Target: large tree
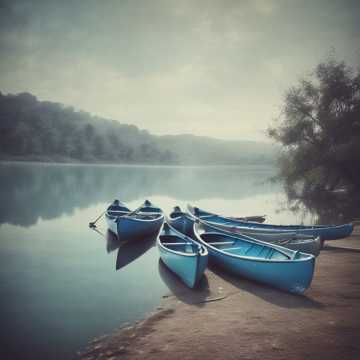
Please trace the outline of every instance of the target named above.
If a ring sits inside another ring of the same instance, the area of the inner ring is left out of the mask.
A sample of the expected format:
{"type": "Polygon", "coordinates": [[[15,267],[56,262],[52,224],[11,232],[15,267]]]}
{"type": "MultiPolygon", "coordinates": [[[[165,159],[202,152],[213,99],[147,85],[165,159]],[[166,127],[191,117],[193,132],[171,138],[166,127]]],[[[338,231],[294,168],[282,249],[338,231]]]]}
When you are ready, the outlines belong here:
{"type": "Polygon", "coordinates": [[[319,197],[323,200],[341,192],[347,199],[359,197],[360,189],[360,71],[352,68],[344,63],[331,59],[318,65],[312,73],[286,92],[284,100],[284,105],[276,124],[269,131],[269,135],[282,145],[282,151],[279,161],[279,178],[284,181],[285,187],[291,201],[315,207],[314,203],[319,197]]]}

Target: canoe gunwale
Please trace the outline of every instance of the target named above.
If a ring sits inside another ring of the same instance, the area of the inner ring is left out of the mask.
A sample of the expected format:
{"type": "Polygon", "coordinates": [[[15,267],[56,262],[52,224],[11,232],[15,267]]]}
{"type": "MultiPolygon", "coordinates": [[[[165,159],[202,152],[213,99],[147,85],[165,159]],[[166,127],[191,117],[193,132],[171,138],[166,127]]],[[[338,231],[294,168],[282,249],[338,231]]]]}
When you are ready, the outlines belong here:
{"type": "MultiPolygon", "coordinates": [[[[258,240],[255,240],[257,244],[266,246],[270,248],[274,249],[289,258],[285,260],[275,259],[264,259],[255,257],[232,254],[226,251],[217,248],[209,244],[201,238],[201,236],[196,229],[197,225],[195,221],[193,227],[196,238],[202,245],[208,247],[216,252],[219,252],[227,256],[238,259],[252,262],[255,261],[263,263],[270,263],[268,264],[280,263],[306,262],[313,258],[315,260],[315,255],[299,252],[306,255],[306,257],[297,259],[292,259],[290,255],[285,252],[294,253],[297,252],[288,248],[286,252],[278,248],[282,246],[274,245],[258,240]]],[[[242,240],[235,236],[226,234],[222,234],[221,232],[214,232],[211,234],[216,234],[233,238],[236,240],[242,240]]],[[[252,242],[250,240],[245,240],[246,241],[252,242]]]]}
{"type": "Polygon", "coordinates": [[[188,216],[192,218],[192,215],[190,215],[186,212],[180,211],[173,212],[175,211],[171,212],[167,217],[168,218],[172,221],[179,219],[182,219],[180,218],[188,216]],[[174,216],[175,215],[177,216],[174,216]]]}
{"type": "Polygon", "coordinates": [[[155,217],[152,219],[144,219],[136,218],[133,216],[128,216],[126,215],[119,218],[116,220],[118,221],[122,219],[125,219],[137,222],[156,222],[160,220],[160,219],[164,219],[164,214],[160,213],[159,213],[157,217],[155,217]]]}
{"type": "Polygon", "coordinates": [[[278,245],[280,246],[288,244],[309,244],[321,241],[321,237],[319,236],[305,235],[294,232],[283,232],[285,233],[267,231],[261,232],[261,230],[255,232],[250,234],[246,234],[242,233],[240,227],[221,225],[217,224],[210,221],[201,221],[206,225],[212,227],[219,232],[223,232],[230,235],[239,236],[246,238],[249,238],[249,240],[257,242],[263,242],[268,243],[272,245],[278,245]],[[274,242],[261,240],[256,238],[256,236],[266,236],[273,237],[274,242]],[[288,235],[290,239],[282,240],[277,240],[276,237],[278,235],[288,235]],[[240,230],[237,232],[231,230],[235,229],[240,230]],[[295,238],[291,238],[292,235],[295,238]]]}
{"type": "MultiPolygon", "coordinates": [[[[146,219],[136,218],[132,215],[129,216],[127,215],[116,216],[110,215],[106,212],[105,215],[109,220],[113,220],[115,222],[121,221],[121,219],[132,220],[130,221],[139,222],[155,222],[161,220],[159,219],[164,219],[164,217],[165,217],[163,213],[159,213],[157,214],[158,216],[151,219],[146,219]]],[[[150,214],[151,216],[156,214],[150,214]]],[[[141,215],[145,215],[145,214],[139,214],[141,215]]]]}
{"type": "MultiPolygon", "coordinates": [[[[207,256],[208,254],[207,248],[204,245],[200,244],[192,239],[181,233],[176,231],[175,229],[169,227],[171,233],[167,234],[162,234],[162,229],[157,239],[157,243],[159,247],[169,252],[174,254],[188,257],[203,256],[207,256]],[[192,253],[187,253],[179,251],[174,250],[169,248],[162,243],[161,238],[164,236],[170,236],[177,237],[181,239],[186,241],[189,245],[197,246],[199,247],[199,251],[192,253]]],[[[167,226],[169,226],[168,223],[167,226]]]]}
{"type": "MultiPolygon", "coordinates": [[[[158,242],[159,247],[163,249],[168,252],[181,256],[188,257],[206,256],[206,254],[203,250],[195,253],[187,253],[174,250],[167,247],[162,244],[160,240],[158,242]]],[[[160,236],[159,237],[160,239],[160,236]]],[[[190,246],[190,243],[189,244],[190,246]]]]}
{"type": "MultiPolygon", "coordinates": [[[[316,236],[320,236],[322,240],[336,240],[346,238],[352,234],[354,227],[353,223],[349,222],[350,223],[332,225],[328,224],[322,225],[284,225],[266,224],[233,219],[224,217],[216,214],[212,215],[213,219],[209,216],[196,215],[194,207],[188,204],[187,208],[190,215],[194,218],[217,224],[217,219],[219,219],[219,226],[229,226],[237,228],[238,230],[259,232],[261,231],[265,232],[283,234],[290,232],[294,232],[301,236],[307,236],[311,235],[316,236]]],[[[204,210],[199,209],[200,211],[204,210]]],[[[204,211],[205,213],[209,212],[204,211]]]]}
{"type": "MultiPolygon", "coordinates": [[[[278,232],[295,232],[301,235],[301,231],[314,230],[319,230],[338,229],[343,228],[343,227],[348,225],[352,225],[352,223],[345,223],[347,224],[335,225],[320,225],[316,226],[310,225],[309,226],[303,225],[280,225],[260,224],[265,227],[258,227],[256,223],[255,225],[257,226],[234,225],[232,226],[242,230],[240,229],[250,230],[269,231],[269,232],[273,231],[278,232]],[[292,228],[292,226],[301,226],[299,227],[294,227],[292,228]],[[291,227],[291,228],[287,228],[287,227],[291,227]],[[264,226],[267,225],[266,227],[264,226]],[[305,227],[300,227],[303,226],[305,227]]],[[[202,216],[199,219],[205,218],[202,216]]],[[[212,221],[208,221],[209,223],[212,221]]]]}
{"type": "Polygon", "coordinates": [[[252,224],[260,224],[264,223],[262,222],[247,220],[247,218],[253,218],[255,217],[262,218],[266,219],[266,215],[261,215],[238,217],[233,217],[220,215],[198,208],[198,209],[203,212],[207,214],[198,216],[194,214],[195,208],[195,207],[189,204],[187,206],[188,211],[191,215],[199,218],[203,218],[215,216],[220,217],[226,219],[230,221],[238,221],[247,223],[252,224]]]}

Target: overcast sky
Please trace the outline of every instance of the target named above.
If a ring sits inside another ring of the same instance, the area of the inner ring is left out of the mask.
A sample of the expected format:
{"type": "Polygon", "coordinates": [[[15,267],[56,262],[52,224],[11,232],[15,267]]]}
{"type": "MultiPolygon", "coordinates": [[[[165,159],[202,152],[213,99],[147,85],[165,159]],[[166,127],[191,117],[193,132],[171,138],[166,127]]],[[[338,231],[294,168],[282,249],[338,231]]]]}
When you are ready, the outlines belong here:
{"type": "Polygon", "coordinates": [[[279,111],[284,90],[295,83],[299,76],[309,71],[335,48],[337,58],[353,64],[360,63],[360,1],[332,0],[248,0],[189,1],[179,0],[120,0],[36,1],[0,0],[0,91],[6,93],[31,92],[40,99],[64,103],[100,116],[136,125],[156,134],[191,133],[227,139],[264,140],[266,129],[279,111]]]}

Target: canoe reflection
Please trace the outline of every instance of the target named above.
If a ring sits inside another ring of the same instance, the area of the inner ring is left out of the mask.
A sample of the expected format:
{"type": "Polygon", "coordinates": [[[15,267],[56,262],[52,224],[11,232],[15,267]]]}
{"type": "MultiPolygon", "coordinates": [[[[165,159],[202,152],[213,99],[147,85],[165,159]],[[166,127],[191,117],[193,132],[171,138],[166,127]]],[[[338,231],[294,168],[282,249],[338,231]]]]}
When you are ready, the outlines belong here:
{"type": "Polygon", "coordinates": [[[159,258],[158,267],[159,273],[162,280],[169,289],[172,294],[179,300],[185,303],[199,306],[203,306],[205,303],[204,301],[209,297],[210,291],[207,277],[204,275],[195,289],[192,289],[188,287],[182,282],[178,276],[168,269],[166,265],[159,258]]]}
{"type": "Polygon", "coordinates": [[[107,253],[110,253],[114,251],[119,248],[122,244],[116,236],[116,235],[111,232],[112,231],[107,230],[105,237],[106,239],[106,249],[107,253]]]}
{"type": "Polygon", "coordinates": [[[154,246],[157,235],[152,235],[142,239],[138,239],[135,241],[130,241],[122,242],[119,240],[117,240],[120,246],[118,251],[116,263],[116,270],[120,270],[122,268],[126,266],[147,252],[150,248],[154,246]]]}

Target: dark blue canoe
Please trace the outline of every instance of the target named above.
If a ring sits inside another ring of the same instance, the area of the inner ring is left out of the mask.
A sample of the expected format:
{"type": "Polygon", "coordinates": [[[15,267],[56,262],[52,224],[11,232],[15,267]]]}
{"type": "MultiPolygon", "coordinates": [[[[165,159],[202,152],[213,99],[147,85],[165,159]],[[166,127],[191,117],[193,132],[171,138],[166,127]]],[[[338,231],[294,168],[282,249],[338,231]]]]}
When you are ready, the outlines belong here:
{"type": "Polygon", "coordinates": [[[132,240],[146,237],[146,236],[158,233],[164,221],[164,215],[161,209],[153,205],[150,201],[146,200],[140,207],[133,211],[131,211],[123,204],[116,199],[108,208],[105,215],[109,229],[118,236],[121,240],[132,240]]]}
{"type": "MultiPolygon", "coordinates": [[[[307,236],[291,231],[278,232],[259,230],[252,231],[247,231],[247,229],[216,223],[211,223],[204,220],[207,217],[201,217],[203,224],[208,224],[217,230],[226,234],[243,235],[250,237],[252,241],[258,241],[258,240],[281,246],[292,250],[296,250],[316,256],[320,255],[321,245],[322,247],[320,237],[307,236]]],[[[173,211],[168,215],[167,222],[176,229],[189,236],[194,238],[193,227],[193,223],[196,218],[189,214],[182,212],[180,208],[176,206],[173,211]]]]}
{"type": "Polygon", "coordinates": [[[190,214],[197,218],[203,219],[207,222],[215,224],[224,225],[232,227],[236,227],[246,232],[248,235],[256,237],[256,233],[260,231],[264,232],[277,233],[292,232],[307,236],[320,237],[322,241],[327,240],[332,240],[341,239],[350,236],[353,230],[353,224],[331,225],[314,225],[310,226],[302,225],[278,225],[266,224],[237,220],[230,218],[210,213],[196,207],[188,205],[188,210],[190,214]]]}

